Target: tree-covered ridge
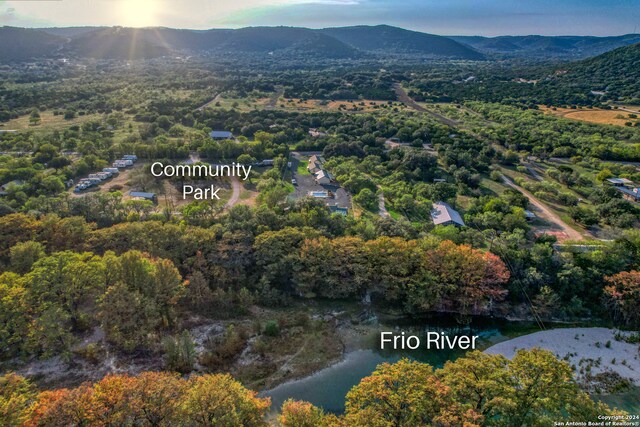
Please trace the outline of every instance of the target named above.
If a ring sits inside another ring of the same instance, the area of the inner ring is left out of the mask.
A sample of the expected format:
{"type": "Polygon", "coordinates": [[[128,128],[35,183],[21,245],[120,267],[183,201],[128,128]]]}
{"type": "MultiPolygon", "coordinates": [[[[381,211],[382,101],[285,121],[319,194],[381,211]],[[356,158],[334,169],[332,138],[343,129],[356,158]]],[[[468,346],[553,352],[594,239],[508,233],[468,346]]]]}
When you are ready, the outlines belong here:
{"type": "Polygon", "coordinates": [[[571,376],[571,369],[566,362],[557,360],[550,352],[537,349],[529,351],[519,351],[511,361],[501,356],[473,352],[435,371],[430,365],[404,359],[394,364],[382,363],[370,376],[366,377],[347,394],[345,415],[328,414],[308,403],[290,400],[284,403],[277,418],[266,421],[265,416],[270,405],[269,399],[260,398],[227,375],[196,375],[186,379],[172,373],[146,372],[137,376],[110,375],[93,384],[84,384],[77,388],[38,392],[30,382],[12,373],[0,377],[0,420],[6,427],[29,426],[103,425],[138,426],[208,426],[243,427],[265,426],[298,427],[396,426],[403,427],[424,426],[509,427],[519,425],[546,425],[561,417],[570,417],[572,421],[590,421],[600,416],[625,414],[595,402],[579,389],[571,376]]]}

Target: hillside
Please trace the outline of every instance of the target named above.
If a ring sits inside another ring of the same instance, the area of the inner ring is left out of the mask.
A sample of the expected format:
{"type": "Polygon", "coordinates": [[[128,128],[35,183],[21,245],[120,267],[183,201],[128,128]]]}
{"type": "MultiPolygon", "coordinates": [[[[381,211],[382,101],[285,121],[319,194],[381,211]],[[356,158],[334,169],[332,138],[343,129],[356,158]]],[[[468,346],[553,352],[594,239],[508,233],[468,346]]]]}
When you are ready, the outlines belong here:
{"type": "Polygon", "coordinates": [[[621,98],[640,101],[640,43],[629,46],[622,47],[598,56],[570,64],[567,68],[567,73],[562,79],[565,83],[574,84],[588,84],[590,90],[606,92],[606,98],[615,99],[621,98]]]}
{"type": "Polygon", "coordinates": [[[45,55],[49,55],[55,52],[64,43],[65,39],[39,30],[10,27],[5,27],[0,28],[0,40],[3,40],[0,44],[0,61],[6,62],[17,61],[24,61],[45,55]]]}
{"type": "Polygon", "coordinates": [[[72,38],[71,42],[65,47],[66,50],[79,56],[88,57],[110,59],[124,59],[147,58],[157,57],[171,53],[170,47],[161,45],[161,40],[158,38],[147,37],[150,30],[144,29],[138,29],[115,27],[113,28],[100,29],[87,33],[83,33],[76,37],[72,38]]]}
{"type": "Polygon", "coordinates": [[[581,36],[540,36],[536,35],[524,36],[504,36],[492,37],[470,36],[452,36],[449,38],[474,48],[483,53],[519,57],[543,57],[572,59],[573,58],[584,58],[601,54],[620,47],[626,46],[640,42],[640,34],[628,34],[628,35],[605,37],[581,36]]]}
{"type": "Polygon", "coordinates": [[[483,55],[468,47],[446,37],[423,33],[385,25],[376,26],[360,26],[329,28],[318,30],[356,48],[368,51],[375,51],[417,53],[432,56],[475,60],[483,59],[483,55]]]}
{"type": "MultiPolygon", "coordinates": [[[[373,53],[380,55],[398,53],[432,58],[483,59],[483,55],[471,48],[445,37],[422,33],[384,25],[334,28],[315,30],[298,27],[250,27],[233,30],[229,29],[214,29],[201,31],[165,28],[146,28],[138,29],[117,27],[109,28],[99,28],[83,27],[42,29],[39,33],[62,42],[70,40],[65,47],[65,53],[88,57],[112,59],[128,59],[156,57],[187,50],[192,53],[207,52],[244,53],[277,55],[282,57],[311,56],[318,58],[357,58],[373,53]]],[[[47,51],[38,51],[38,55],[45,55],[47,51]]]]}

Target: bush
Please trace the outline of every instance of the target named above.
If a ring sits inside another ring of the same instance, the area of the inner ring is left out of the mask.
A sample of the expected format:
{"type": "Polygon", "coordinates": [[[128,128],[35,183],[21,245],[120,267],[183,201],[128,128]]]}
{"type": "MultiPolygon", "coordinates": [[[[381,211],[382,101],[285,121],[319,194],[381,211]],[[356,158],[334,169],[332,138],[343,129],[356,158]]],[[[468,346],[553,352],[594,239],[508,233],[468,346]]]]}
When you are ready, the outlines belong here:
{"type": "Polygon", "coordinates": [[[268,336],[275,337],[275,336],[279,335],[279,331],[280,331],[278,323],[275,321],[268,321],[265,326],[264,334],[268,336]]]}

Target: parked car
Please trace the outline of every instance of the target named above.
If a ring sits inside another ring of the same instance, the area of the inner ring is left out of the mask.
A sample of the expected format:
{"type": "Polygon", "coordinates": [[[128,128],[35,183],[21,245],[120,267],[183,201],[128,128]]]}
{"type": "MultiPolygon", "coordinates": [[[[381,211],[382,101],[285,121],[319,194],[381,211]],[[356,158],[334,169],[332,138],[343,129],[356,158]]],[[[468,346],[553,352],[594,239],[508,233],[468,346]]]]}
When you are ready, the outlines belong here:
{"type": "Polygon", "coordinates": [[[292,185],[295,185],[293,186],[297,185],[297,181],[295,178],[291,180],[292,185]]]}

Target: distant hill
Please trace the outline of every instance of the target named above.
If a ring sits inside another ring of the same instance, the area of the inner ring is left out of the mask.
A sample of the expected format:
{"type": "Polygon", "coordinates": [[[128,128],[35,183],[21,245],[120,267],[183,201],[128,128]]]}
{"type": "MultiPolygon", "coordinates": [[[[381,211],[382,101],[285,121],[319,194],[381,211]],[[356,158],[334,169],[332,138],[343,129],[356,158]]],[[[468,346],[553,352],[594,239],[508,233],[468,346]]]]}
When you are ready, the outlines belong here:
{"type": "Polygon", "coordinates": [[[25,61],[54,53],[64,44],[65,39],[39,30],[10,27],[0,27],[0,61],[6,62],[15,61],[25,61]]]}
{"type": "Polygon", "coordinates": [[[450,36],[449,38],[474,48],[481,52],[488,54],[497,54],[520,57],[547,57],[567,59],[576,58],[584,58],[601,54],[620,47],[626,46],[640,42],[640,34],[628,34],[628,35],[605,37],[581,36],[505,36],[491,37],[469,36],[450,36]]]}
{"type": "Polygon", "coordinates": [[[417,53],[439,57],[466,59],[483,59],[483,55],[468,47],[446,37],[423,33],[386,25],[379,25],[375,26],[360,26],[329,28],[323,29],[319,31],[364,51],[376,51],[417,53]]]}
{"type": "MultiPolygon", "coordinates": [[[[348,58],[356,58],[374,55],[406,54],[432,58],[483,59],[483,55],[471,48],[445,37],[422,33],[384,25],[319,29],[319,30],[296,27],[250,27],[238,29],[185,30],[166,28],[145,28],[139,29],[116,27],[77,27],[40,29],[41,33],[51,38],[59,37],[59,44],[65,44],[63,53],[82,57],[131,59],[156,57],[187,51],[194,54],[202,52],[247,53],[271,55],[281,57],[348,58]]],[[[46,55],[44,50],[37,53],[46,55]]]]}
{"type": "Polygon", "coordinates": [[[36,29],[5,27],[0,29],[3,43],[0,47],[0,60],[20,61],[38,57],[50,56],[53,52],[84,57],[131,59],[156,57],[187,52],[191,54],[223,52],[229,54],[236,52],[284,57],[345,58],[357,58],[365,56],[382,57],[399,54],[424,58],[482,60],[486,55],[493,56],[528,57],[574,59],[597,55],[616,48],[640,42],[640,35],[634,34],[612,37],[548,36],[503,36],[490,38],[477,36],[470,37],[464,36],[447,37],[423,33],[386,25],[312,29],[296,27],[251,27],[236,29],[191,30],[164,28],[80,27],[36,29]]]}
{"type": "Polygon", "coordinates": [[[590,91],[605,92],[605,97],[616,100],[620,98],[631,100],[640,101],[640,43],[629,46],[622,47],[595,57],[569,64],[566,68],[566,73],[560,80],[570,84],[587,84],[590,91]]]}
{"type": "Polygon", "coordinates": [[[115,27],[113,28],[103,28],[89,32],[84,32],[77,36],[72,38],[68,45],[66,46],[66,50],[79,56],[88,57],[110,59],[120,59],[151,58],[171,54],[171,47],[163,45],[160,39],[155,40],[147,35],[150,30],[115,27]]]}

